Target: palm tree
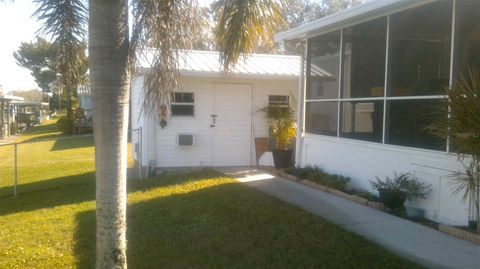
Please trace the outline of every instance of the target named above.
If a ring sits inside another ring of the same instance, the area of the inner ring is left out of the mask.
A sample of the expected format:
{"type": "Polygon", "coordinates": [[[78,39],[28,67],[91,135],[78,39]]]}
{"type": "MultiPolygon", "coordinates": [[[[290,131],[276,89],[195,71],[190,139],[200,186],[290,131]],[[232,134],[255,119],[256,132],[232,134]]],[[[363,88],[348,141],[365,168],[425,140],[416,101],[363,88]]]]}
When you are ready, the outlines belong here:
{"type": "MultiPolygon", "coordinates": [[[[58,40],[73,40],[83,35],[84,21],[88,17],[88,43],[90,71],[90,83],[93,100],[94,138],[95,142],[97,242],[96,259],[96,268],[126,268],[126,183],[127,141],[129,101],[129,84],[136,59],[146,46],[153,47],[154,59],[151,69],[145,80],[145,111],[168,114],[170,94],[177,86],[177,49],[188,47],[189,41],[188,35],[191,22],[188,11],[195,7],[195,0],[131,0],[130,5],[134,22],[132,32],[129,32],[129,0],[89,0],[88,6],[83,0],[34,0],[41,5],[35,15],[45,22],[44,30],[58,40]]],[[[226,71],[234,65],[242,54],[246,55],[255,49],[257,40],[270,36],[276,23],[281,23],[280,0],[219,0],[214,3],[217,20],[216,35],[223,65],[226,71]]]]}
{"type": "Polygon", "coordinates": [[[476,221],[477,232],[480,232],[480,70],[472,67],[465,72],[460,74],[460,78],[453,84],[451,89],[445,89],[445,95],[447,98],[447,105],[443,106],[439,109],[437,119],[429,128],[433,134],[449,142],[453,153],[457,154],[462,167],[459,171],[451,171],[452,180],[450,182],[453,187],[452,192],[455,194],[461,194],[462,200],[469,203],[469,221],[476,221]]]}

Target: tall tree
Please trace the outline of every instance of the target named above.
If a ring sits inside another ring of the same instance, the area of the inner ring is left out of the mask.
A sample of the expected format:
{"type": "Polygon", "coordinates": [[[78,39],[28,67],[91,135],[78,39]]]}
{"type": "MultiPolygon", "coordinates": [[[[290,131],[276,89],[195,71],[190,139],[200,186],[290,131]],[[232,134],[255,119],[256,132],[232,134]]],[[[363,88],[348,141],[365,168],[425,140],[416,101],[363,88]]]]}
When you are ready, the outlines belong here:
{"type": "Polygon", "coordinates": [[[212,11],[210,7],[200,7],[196,6],[198,7],[194,7],[193,17],[192,22],[193,20],[190,37],[192,38],[192,49],[201,50],[205,50],[209,51],[215,49],[215,40],[213,31],[214,25],[212,11]]]}
{"type": "MultiPolygon", "coordinates": [[[[57,95],[61,94],[61,98],[67,103],[69,110],[71,110],[72,99],[76,96],[76,85],[86,82],[87,76],[87,67],[86,42],[80,42],[79,44],[67,49],[72,51],[71,55],[76,57],[71,59],[59,50],[62,50],[61,43],[57,40],[52,43],[41,37],[37,37],[36,41],[30,42],[22,42],[18,50],[13,53],[13,55],[19,65],[30,70],[38,86],[41,88],[45,95],[50,94],[57,95]],[[57,88],[64,88],[63,95],[57,88]],[[60,75],[60,81],[56,81],[59,79],[58,75],[60,75]],[[72,72],[73,65],[75,67],[72,72]]],[[[57,97],[51,99],[52,103],[50,107],[53,108],[53,100],[57,100],[57,97]]]]}
{"type": "Polygon", "coordinates": [[[31,74],[40,89],[41,88],[46,93],[51,92],[51,86],[56,79],[56,55],[57,53],[52,43],[41,37],[39,37],[33,42],[22,42],[17,51],[14,52],[13,55],[18,65],[30,70],[31,74]]]}
{"type": "Polygon", "coordinates": [[[40,33],[52,37],[55,48],[57,52],[55,69],[59,75],[59,79],[66,96],[67,104],[67,118],[73,120],[72,103],[72,98],[76,96],[76,91],[77,85],[85,81],[86,77],[85,75],[88,67],[88,62],[85,55],[86,47],[84,40],[86,32],[85,27],[87,20],[87,11],[86,6],[83,0],[34,0],[38,7],[34,14],[38,19],[44,23],[40,33]]]}
{"type": "MultiPolygon", "coordinates": [[[[89,0],[88,11],[90,82],[93,98],[93,114],[95,143],[97,240],[96,268],[126,268],[126,186],[127,140],[129,92],[129,81],[137,53],[147,45],[156,48],[148,51],[154,55],[151,72],[146,75],[145,86],[146,111],[157,111],[161,114],[168,113],[170,94],[178,85],[177,57],[178,49],[185,48],[192,44],[187,34],[191,32],[193,0],[135,0],[131,2],[134,25],[130,36],[128,23],[129,5],[128,0],[89,0]]],[[[255,39],[260,38],[267,32],[272,32],[280,16],[277,0],[219,0],[216,5],[221,19],[215,28],[223,65],[227,69],[235,63],[242,53],[251,53],[254,47],[255,39]]],[[[84,32],[84,23],[87,18],[87,5],[81,0],[34,0],[40,5],[35,15],[46,23],[43,32],[51,35],[62,44],[61,53],[67,60],[61,63],[66,66],[75,62],[74,50],[84,32]]],[[[79,67],[74,65],[64,69],[74,71],[79,67]]],[[[65,82],[73,76],[68,75],[65,82]]]]}

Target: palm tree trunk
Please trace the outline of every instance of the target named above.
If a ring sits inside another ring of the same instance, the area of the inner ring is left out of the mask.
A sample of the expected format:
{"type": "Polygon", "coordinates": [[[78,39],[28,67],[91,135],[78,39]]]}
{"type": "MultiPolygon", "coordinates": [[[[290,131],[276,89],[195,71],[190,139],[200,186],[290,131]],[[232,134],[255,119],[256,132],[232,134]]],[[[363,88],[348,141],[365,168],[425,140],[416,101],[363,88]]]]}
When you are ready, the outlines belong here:
{"type": "Polygon", "coordinates": [[[128,111],[129,91],[128,56],[129,43],[128,38],[128,0],[89,0],[89,37],[90,81],[93,99],[93,114],[95,149],[96,179],[96,239],[96,268],[127,268],[126,257],[126,184],[128,111]]]}

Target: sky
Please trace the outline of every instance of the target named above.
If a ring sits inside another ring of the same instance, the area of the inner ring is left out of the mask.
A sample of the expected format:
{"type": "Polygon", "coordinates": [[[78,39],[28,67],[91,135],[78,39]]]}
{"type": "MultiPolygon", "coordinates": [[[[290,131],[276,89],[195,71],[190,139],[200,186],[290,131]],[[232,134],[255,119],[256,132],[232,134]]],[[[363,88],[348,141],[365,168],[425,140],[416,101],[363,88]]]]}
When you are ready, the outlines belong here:
{"type": "Polygon", "coordinates": [[[1,38],[0,45],[0,82],[5,92],[13,90],[28,90],[38,87],[31,76],[29,71],[17,65],[13,57],[13,53],[20,45],[22,41],[29,41],[35,38],[35,32],[40,28],[40,24],[33,18],[31,18],[35,8],[31,0],[18,0],[13,3],[9,1],[0,2],[0,34],[1,38]]]}

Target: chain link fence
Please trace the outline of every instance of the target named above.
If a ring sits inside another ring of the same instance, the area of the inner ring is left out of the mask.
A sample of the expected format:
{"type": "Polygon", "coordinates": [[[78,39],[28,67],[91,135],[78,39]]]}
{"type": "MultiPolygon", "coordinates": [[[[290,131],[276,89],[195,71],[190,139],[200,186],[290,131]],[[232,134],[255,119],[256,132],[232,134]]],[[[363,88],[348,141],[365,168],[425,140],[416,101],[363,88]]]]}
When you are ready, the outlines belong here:
{"type": "MultiPolygon", "coordinates": [[[[0,197],[11,196],[15,196],[19,193],[25,193],[33,191],[40,191],[38,186],[46,186],[48,189],[48,182],[52,182],[55,180],[67,180],[73,178],[85,178],[94,176],[95,168],[95,152],[93,135],[80,135],[78,136],[67,136],[52,138],[41,137],[37,139],[35,138],[18,143],[6,144],[0,145],[0,197]],[[41,182],[43,184],[35,184],[41,182]]],[[[142,147],[135,145],[130,141],[141,141],[141,129],[129,130],[128,142],[128,178],[133,179],[142,178],[139,160],[136,160],[139,154],[134,152],[142,147]]]]}

